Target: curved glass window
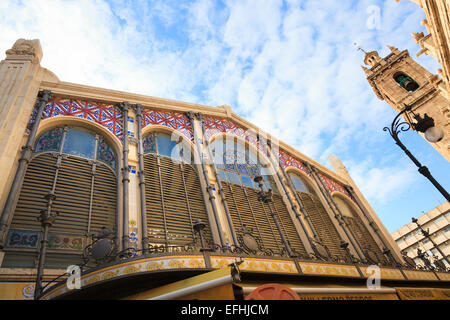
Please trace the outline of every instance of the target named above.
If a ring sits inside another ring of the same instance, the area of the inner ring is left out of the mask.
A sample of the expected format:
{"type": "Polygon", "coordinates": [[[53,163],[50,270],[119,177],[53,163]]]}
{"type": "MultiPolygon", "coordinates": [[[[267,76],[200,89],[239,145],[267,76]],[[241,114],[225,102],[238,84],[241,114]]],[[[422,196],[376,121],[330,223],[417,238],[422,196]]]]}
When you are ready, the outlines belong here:
{"type": "Polygon", "coordinates": [[[60,149],[61,139],[62,141],[63,129],[61,128],[54,128],[42,134],[39,139],[38,139],[36,144],[35,151],[33,152],[37,153],[45,151],[57,151],[60,149]]]}
{"type": "Polygon", "coordinates": [[[42,134],[37,140],[34,152],[37,153],[49,151],[61,151],[62,153],[69,154],[85,158],[98,160],[108,164],[111,168],[116,169],[116,154],[112,147],[101,137],[96,138],[96,134],[80,128],[70,128],[65,131],[63,128],[60,127],[54,128],[42,134]]]}
{"type": "Polygon", "coordinates": [[[289,175],[294,186],[296,190],[301,192],[308,193],[312,193],[310,190],[300,177],[295,174],[291,173],[289,175]]]}
{"type": "Polygon", "coordinates": [[[223,140],[219,138],[210,143],[218,170],[218,174],[221,180],[251,188],[259,189],[259,186],[252,180],[257,176],[261,176],[265,179],[262,182],[265,189],[272,189],[273,192],[278,192],[275,182],[271,174],[267,170],[248,149],[248,146],[242,144],[235,141],[230,144],[230,141],[223,140]]]}
{"type": "Polygon", "coordinates": [[[189,147],[185,143],[172,140],[172,138],[169,134],[163,133],[157,132],[159,133],[151,133],[147,135],[143,138],[143,144],[144,154],[153,153],[168,157],[175,159],[182,160],[188,162],[192,159],[189,151],[188,153],[189,147]]]}
{"type": "Polygon", "coordinates": [[[82,157],[89,158],[93,159],[95,155],[95,135],[84,131],[74,129],[70,129],[67,133],[65,138],[64,145],[62,151],[63,153],[70,154],[82,157]]]}
{"type": "Polygon", "coordinates": [[[339,197],[334,196],[333,198],[341,212],[344,216],[349,217],[354,217],[352,210],[344,200],[339,197]]]}

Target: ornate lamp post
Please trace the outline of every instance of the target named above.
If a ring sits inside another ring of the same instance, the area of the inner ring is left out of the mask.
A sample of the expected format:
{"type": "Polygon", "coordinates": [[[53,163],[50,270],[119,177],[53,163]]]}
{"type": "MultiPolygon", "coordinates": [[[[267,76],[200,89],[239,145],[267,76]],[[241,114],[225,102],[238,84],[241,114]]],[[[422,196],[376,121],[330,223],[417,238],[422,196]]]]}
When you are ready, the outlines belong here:
{"type": "Polygon", "coordinates": [[[400,140],[398,134],[402,131],[408,131],[411,127],[415,130],[424,133],[427,140],[431,142],[437,142],[441,140],[443,136],[443,133],[441,129],[434,126],[434,120],[426,114],[422,117],[413,113],[415,120],[416,118],[417,123],[409,123],[400,120],[400,116],[404,113],[411,110],[411,106],[405,105],[405,107],[394,119],[390,127],[384,127],[383,130],[388,131],[397,144],[415,164],[419,168],[418,171],[428,179],[449,202],[450,200],[450,195],[434,178],[429,171],[427,167],[422,165],[411,153],[400,140]]]}
{"type": "Polygon", "coordinates": [[[262,176],[255,176],[254,181],[259,184],[258,185],[260,189],[260,191],[258,191],[258,200],[268,205],[270,212],[270,214],[275,224],[282,241],[287,252],[290,258],[291,257],[293,256],[292,251],[281,230],[275,215],[270,205],[270,202],[272,202],[272,191],[270,188],[268,191],[264,191],[263,186],[261,181],[263,180],[262,176]]]}
{"type": "Polygon", "coordinates": [[[40,216],[36,219],[40,221],[43,229],[42,234],[42,238],[40,248],[38,267],[35,288],[34,299],[37,300],[42,293],[43,288],[42,285],[42,276],[45,264],[46,252],[48,241],[48,235],[49,229],[55,221],[56,217],[59,213],[57,212],[51,212],[53,202],[56,197],[53,193],[49,193],[49,194],[45,196],[48,202],[46,209],[40,211],[40,216]]]}
{"type": "Polygon", "coordinates": [[[412,222],[416,224],[424,237],[425,237],[429,240],[430,240],[433,245],[438,251],[442,256],[445,261],[450,265],[450,263],[447,258],[446,256],[439,248],[430,236],[429,232],[423,229],[421,225],[419,224],[418,219],[417,219],[413,217],[412,220],[412,222]]]}
{"type": "Polygon", "coordinates": [[[194,225],[193,226],[194,231],[198,234],[200,242],[201,249],[200,249],[201,251],[204,250],[203,232],[204,228],[205,230],[206,225],[207,224],[203,223],[201,219],[196,219],[196,221],[194,225]]]}

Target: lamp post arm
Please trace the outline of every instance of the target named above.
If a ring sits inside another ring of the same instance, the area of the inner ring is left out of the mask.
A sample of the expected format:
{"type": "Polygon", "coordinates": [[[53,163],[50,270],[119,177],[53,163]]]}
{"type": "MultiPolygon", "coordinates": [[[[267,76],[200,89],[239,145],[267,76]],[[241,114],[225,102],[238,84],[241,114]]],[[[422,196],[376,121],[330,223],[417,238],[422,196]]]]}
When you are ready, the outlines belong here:
{"type": "Polygon", "coordinates": [[[388,131],[391,136],[395,142],[405,153],[419,169],[418,170],[421,174],[427,178],[438,190],[445,198],[448,201],[450,201],[450,195],[434,178],[427,167],[422,165],[412,154],[399,139],[398,134],[402,132],[408,131],[411,127],[411,125],[405,121],[401,121],[400,116],[407,111],[411,109],[411,106],[406,106],[394,119],[390,127],[384,127],[382,131],[388,131]]]}

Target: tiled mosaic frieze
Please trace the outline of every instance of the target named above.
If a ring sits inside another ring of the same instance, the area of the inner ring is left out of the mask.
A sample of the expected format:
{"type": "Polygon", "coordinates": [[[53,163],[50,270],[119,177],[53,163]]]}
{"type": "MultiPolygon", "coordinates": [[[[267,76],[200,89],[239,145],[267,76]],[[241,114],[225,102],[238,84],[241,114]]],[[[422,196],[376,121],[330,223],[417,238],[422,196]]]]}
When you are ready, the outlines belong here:
{"type": "Polygon", "coordinates": [[[343,185],[320,173],[319,174],[320,178],[323,182],[326,187],[329,191],[330,193],[336,191],[338,191],[346,195],[353,200],[353,199],[344,187],[343,185]]]}
{"type": "MultiPolygon", "coordinates": [[[[117,106],[110,104],[106,104],[82,100],[66,99],[52,99],[47,104],[43,112],[42,119],[58,116],[73,116],[89,120],[97,123],[103,126],[119,138],[123,135],[122,120],[122,111],[117,106]]],[[[30,125],[34,122],[37,111],[36,107],[33,111],[29,124],[30,125]]]]}
{"type": "MultiPolygon", "coordinates": [[[[189,255],[185,256],[172,256],[141,259],[115,265],[86,274],[81,277],[81,287],[122,276],[136,273],[161,270],[190,269],[206,268],[206,267],[203,255],[189,255]]],[[[51,298],[65,293],[69,291],[66,285],[61,285],[45,294],[43,299],[51,299],[51,298]]]]}
{"type": "MultiPolygon", "coordinates": [[[[34,231],[14,230],[10,230],[8,235],[5,247],[10,248],[22,248],[35,249],[39,247],[41,235],[41,232],[34,231]]],[[[47,245],[49,249],[67,250],[74,251],[79,251],[83,250],[84,246],[84,237],[75,235],[68,235],[54,234],[50,233],[48,237],[48,243],[47,245]]]]}
{"type": "Polygon", "coordinates": [[[408,270],[404,270],[404,272],[408,280],[439,280],[433,272],[426,271],[408,270]]]}
{"type": "Polygon", "coordinates": [[[205,139],[208,140],[216,134],[221,133],[225,133],[235,135],[247,141],[254,146],[260,150],[263,151],[262,147],[259,143],[256,136],[256,132],[249,132],[244,128],[241,127],[230,121],[223,119],[212,117],[207,116],[203,118],[203,122],[205,127],[205,139]]]}
{"type": "Polygon", "coordinates": [[[311,174],[310,172],[302,162],[294,158],[290,155],[286,153],[281,150],[279,150],[278,154],[278,158],[281,165],[285,170],[288,167],[294,167],[299,169],[304,172],[310,176],[311,174]]]}
{"type": "MultiPolygon", "coordinates": [[[[245,258],[239,266],[240,270],[248,271],[263,272],[288,273],[297,274],[298,272],[294,262],[287,260],[262,259],[254,258],[245,258]]],[[[236,257],[218,256],[211,256],[211,266],[214,268],[222,268],[227,266],[237,261],[236,257]]]]}
{"type": "Polygon", "coordinates": [[[347,265],[337,265],[318,263],[314,263],[300,262],[300,265],[302,273],[308,275],[322,275],[333,276],[356,277],[361,277],[356,267],[347,265]]]}
{"type": "Polygon", "coordinates": [[[181,132],[182,133],[191,140],[193,140],[193,132],[191,124],[189,119],[184,113],[164,111],[154,110],[150,109],[146,109],[146,111],[142,113],[142,128],[143,128],[149,125],[162,125],[181,132]]]}
{"type": "Polygon", "coordinates": [[[48,248],[51,249],[55,249],[75,251],[81,251],[83,250],[85,246],[84,241],[85,238],[81,236],[64,235],[54,234],[49,234],[48,243],[48,248]]]}
{"type": "Polygon", "coordinates": [[[41,232],[28,231],[16,230],[10,230],[8,234],[6,243],[5,247],[12,248],[38,248],[41,232]]]}
{"type": "MultiPolygon", "coordinates": [[[[381,280],[385,280],[389,279],[390,280],[405,280],[405,278],[400,270],[401,269],[384,268],[380,268],[379,270],[380,272],[381,280]]],[[[364,276],[364,277],[368,278],[368,277],[372,276],[372,272],[367,268],[369,267],[359,267],[364,276]]]]}

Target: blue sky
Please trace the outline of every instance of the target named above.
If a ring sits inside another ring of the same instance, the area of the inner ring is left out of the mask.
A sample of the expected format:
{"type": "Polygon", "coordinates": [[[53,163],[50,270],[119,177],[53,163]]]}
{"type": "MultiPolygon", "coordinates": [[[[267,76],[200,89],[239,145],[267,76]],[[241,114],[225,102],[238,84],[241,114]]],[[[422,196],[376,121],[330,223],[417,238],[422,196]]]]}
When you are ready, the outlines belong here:
{"type": "MultiPolygon", "coordinates": [[[[411,216],[418,216],[442,203],[444,199],[395,144],[383,127],[389,125],[396,114],[386,102],[378,100],[368,83],[360,66],[363,62],[363,52],[355,50],[354,41],[367,50],[378,50],[382,57],[389,53],[388,45],[408,50],[413,58],[434,74],[440,66],[429,56],[414,57],[420,49],[409,33],[426,31],[420,23],[425,17],[420,7],[410,1],[380,0],[343,1],[327,0],[256,0],[196,1],[164,0],[157,1],[91,0],[1,0],[0,5],[0,49],[3,53],[19,38],[40,39],[44,54],[42,65],[55,73],[61,80],[71,82],[214,106],[229,104],[235,112],[312,158],[331,168],[327,158],[333,152],[343,161],[355,181],[389,231],[394,231],[410,221],[411,216]]],[[[415,132],[402,133],[401,139],[417,158],[429,167],[430,171],[446,189],[450,190],[449,163],[415,132]]]]}

